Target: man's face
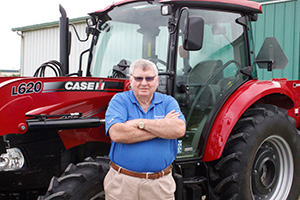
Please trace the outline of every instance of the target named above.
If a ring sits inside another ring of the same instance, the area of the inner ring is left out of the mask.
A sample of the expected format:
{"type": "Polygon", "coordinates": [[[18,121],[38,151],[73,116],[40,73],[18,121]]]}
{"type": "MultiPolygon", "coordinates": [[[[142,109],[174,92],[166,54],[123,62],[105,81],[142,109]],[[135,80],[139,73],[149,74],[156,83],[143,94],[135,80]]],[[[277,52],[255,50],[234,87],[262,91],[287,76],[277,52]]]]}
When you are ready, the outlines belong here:
{"type": "Polygon", "coordinates": [[[146,69],[145,71],[141,68],[137,67],[134,71],[132,75],[130,76],[130,80],[131,88],[134,94],[137,98],[152,98],[152,97],[158,86],[158,76],[155,75],[155,71],[150,68],[151,69],[146,69]]]}

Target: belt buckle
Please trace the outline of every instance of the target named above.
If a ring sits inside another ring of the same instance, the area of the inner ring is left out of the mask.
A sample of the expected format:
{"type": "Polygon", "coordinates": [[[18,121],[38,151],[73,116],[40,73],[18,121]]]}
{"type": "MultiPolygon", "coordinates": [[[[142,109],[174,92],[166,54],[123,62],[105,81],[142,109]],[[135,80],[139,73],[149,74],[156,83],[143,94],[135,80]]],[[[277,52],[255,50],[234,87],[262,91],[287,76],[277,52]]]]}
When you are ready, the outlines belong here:
{"type": "Polygon", "coordinates": [[[153,172],[147,172],[146,175],[146,180],[149,180],[149,175],[154,174],[153,172]]]}
{"type": "Polygon", "coordinates": [[[121,173],[122,167],[119,167],[117,171],[119,173],[121,173]]]}

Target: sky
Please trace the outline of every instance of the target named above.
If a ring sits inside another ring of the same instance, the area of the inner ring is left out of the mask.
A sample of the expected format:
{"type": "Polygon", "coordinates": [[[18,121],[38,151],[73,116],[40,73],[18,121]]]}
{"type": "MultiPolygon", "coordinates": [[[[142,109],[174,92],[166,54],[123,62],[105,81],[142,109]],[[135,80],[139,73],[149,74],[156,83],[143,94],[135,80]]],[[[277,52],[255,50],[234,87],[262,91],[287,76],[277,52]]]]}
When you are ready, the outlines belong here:
{"type": "Polygon", "coordinates": [[[0,70],[6,69],[15,70],[20,69],[21,43],[21,37],[17,33],[12,31],[12,28],[22,27],[27,26],[50,22],[58,21],[61,16],[59,10],[59,3],[66,9],[68,19],[86,16],[87,14],[104,8],[109,5],[113,2],[112,0],[86,0],[82,1],[76,0],[12,0],[10,1],[6,1],[0,8],[0,42],[1,46],[0,51],[0,70]]]}

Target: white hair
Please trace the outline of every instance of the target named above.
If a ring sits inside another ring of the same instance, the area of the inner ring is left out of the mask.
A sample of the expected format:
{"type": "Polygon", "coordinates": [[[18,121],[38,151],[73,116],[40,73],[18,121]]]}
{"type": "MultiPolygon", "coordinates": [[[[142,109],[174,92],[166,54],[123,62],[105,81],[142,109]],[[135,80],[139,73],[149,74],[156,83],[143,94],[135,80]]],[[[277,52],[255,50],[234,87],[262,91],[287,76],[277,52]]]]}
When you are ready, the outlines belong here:
{"type": "Polygon", "coordinates": [[[155,75],[159,75],[158,74],[157,66],[152,62],[148,60],[144,59],[139,59],[137,60],[131,64],[129,70],[129,74],[132,75],[135,69],[138,68],[142,68],[143,71],[150,70],[148,69],[153,69],[155,73],[155,75]]]}

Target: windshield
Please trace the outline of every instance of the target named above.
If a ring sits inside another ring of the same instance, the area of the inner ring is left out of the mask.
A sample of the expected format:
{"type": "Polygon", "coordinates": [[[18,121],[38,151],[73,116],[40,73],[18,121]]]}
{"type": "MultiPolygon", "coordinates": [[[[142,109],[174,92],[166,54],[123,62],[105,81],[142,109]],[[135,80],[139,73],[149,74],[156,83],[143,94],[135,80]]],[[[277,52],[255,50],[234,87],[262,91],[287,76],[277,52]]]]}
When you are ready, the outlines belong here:
{"type": "Polygon", "coordinates": [[[168,23],[168,18],[161,15],[160,12],[160,5],[156,4],[150,4],[146,2],[138,2],[140,3],[131,4],[116,8],[110,12],[108,14],[111,19],[102,25],[102,30],[100,34],[96,45],[93,51],[92,76],[97,77],[128,78],[128,65],[138,59],[143,58],[153,61],[157,66],[160,72],[166,71],[166,63],[168,50],[168,31],[167,27],[168,23]]]}

